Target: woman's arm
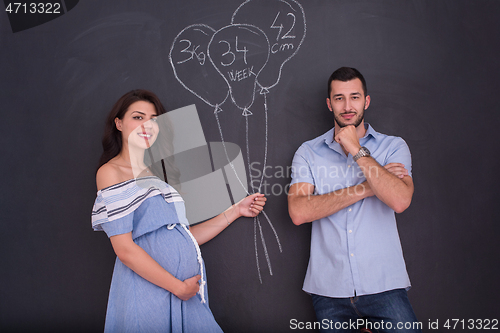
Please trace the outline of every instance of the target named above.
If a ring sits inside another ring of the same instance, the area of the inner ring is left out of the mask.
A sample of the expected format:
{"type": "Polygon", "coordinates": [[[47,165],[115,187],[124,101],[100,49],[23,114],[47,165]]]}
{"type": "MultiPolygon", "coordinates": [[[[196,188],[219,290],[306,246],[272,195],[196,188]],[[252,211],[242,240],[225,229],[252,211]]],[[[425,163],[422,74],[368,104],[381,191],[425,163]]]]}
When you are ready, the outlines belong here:
{"type": "Polygon", "coordinates": [[[221,232],[235,220],[240,217],[253,217],[259,214],[262,210],[267,199],[264,196],[264,194],[257,193],[248,196],[230,207],[222,213],[215,217],[207,221],[191,227],[190,230],[197,241],[199,245],[201,245],[207,242],[216,236],[221,232]]]}
{"type": "Polygon", "coordinates": [[[182,300],[187,300],[196,295],[199,290],[199,286],[198,282],[202,276],[197,275],[183,281],[176,278],[162,267],[146,252],[139,246],[133,242],[132,233],[127,233],[109,237],[114,250],[120,261],[140,276],[152,283],[162,288],[167,290],[182,300]]]}

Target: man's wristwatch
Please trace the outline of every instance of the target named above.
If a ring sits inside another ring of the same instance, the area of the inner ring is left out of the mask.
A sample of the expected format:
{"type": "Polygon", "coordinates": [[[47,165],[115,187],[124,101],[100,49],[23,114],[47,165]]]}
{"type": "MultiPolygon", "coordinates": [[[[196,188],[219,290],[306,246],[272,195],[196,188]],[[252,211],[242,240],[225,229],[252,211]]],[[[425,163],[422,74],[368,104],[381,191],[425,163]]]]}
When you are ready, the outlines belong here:
{"type": "Polygon", "coordinates": [[[367,157],[371,156],[371,154],[369,150],[365,147],[361,147],[357,154],[353,156],[354,163],[355,161],[356,163],[358,159],[362,157],[367,157]]]}

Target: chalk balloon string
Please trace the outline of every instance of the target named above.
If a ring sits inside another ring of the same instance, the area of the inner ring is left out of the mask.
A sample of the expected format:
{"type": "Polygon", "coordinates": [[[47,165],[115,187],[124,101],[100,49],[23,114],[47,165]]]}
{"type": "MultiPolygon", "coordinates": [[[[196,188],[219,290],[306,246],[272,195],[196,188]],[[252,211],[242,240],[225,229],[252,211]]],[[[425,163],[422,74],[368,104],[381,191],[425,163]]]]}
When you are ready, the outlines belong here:
{"type": "MultiPolygon", "coordinates": [[[[270,259],[259,216],[257,215],[254,219],[254,242],[256,261],[257,270],[260,283],[262,283],[262,279],[259,262],[257,235],[257,227],[259,233],[266,260],[271,277],[272,275],[272,265],[270,259]]],[[[247,195],[250,195],[246,187],[241,180],[228,154],[218,113],[223,110],[217,105],[215,108],[214,113],[217,123],[221,140],[227,160],[237,179],[247,195]]],[[[248,123],[248,116],[245,116],[246,140],[246,151],[248,166],[250,171],[250,150],[248,123]]],[[[266,219],[269,225],[272,230],[279,248],[280,253],[282,253],[282,247],[276,231],[270,219],[264,210],[260,211],[266,219]]],[[[265,102],[265,117],[266,121],[265,130],[265,151],[264,168],[267,158],[267,136],[268,132],[267,119],[267,102],[265,102]]],[[[250,174],[250,178],[252,181],[252,177],[250,174]]],[[[262,183],[263,176],[262,175],[261,181],[262,183]]],[[[259,184],[259,192],[260,188],[261,184],[259,184]]]]}

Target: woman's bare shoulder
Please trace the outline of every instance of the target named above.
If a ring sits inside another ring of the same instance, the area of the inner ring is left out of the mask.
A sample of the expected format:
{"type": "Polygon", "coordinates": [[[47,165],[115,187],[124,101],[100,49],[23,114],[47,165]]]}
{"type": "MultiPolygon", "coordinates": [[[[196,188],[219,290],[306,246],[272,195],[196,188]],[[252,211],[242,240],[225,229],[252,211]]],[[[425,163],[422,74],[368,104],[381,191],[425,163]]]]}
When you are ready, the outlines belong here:
{"type": "Polygon", "coordinates": [[[107,187],[114,185],[123,181],[123,176],[119,167],[112,163],[108,162],[100,167],[97,172],[96,177],[96,181],[97,191],[107,187]]]}

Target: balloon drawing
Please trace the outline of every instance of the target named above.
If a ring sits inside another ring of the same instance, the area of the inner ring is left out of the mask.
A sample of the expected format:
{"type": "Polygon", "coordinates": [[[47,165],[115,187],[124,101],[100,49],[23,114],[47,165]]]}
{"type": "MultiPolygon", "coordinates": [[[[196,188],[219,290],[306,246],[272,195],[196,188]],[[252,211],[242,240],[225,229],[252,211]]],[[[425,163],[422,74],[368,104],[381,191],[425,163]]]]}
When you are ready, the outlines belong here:
{"type": "Polygon", "coordinates": [[[211,106],[214,107],[223,103],[228,96],[229,91],[224,81],[208,59],[207,52],[208,45],[216,30],[206,25],[197,24],[186,27],[175,38],[170,51],[169,59],[177,79],[185,88],[211,106]]]}
{"type": "Polygon", "coordinates": [[[258,75],[266,64],[269,57],[269,44],[265,35],[259,28],[249,25],[231,25],[218,30],[213,36],[209,44],[208,51],[209,59],[224,79],[229,87],[233,103],[239,108],[244,110],[243,116],[251,115],[248,111],[253,102],[256,82],[258,75]]]}
{"type": "Polygon", "coordinates": [[[278,0],[273,1],[265,0],[248,0],[241,5],[234,13],[230,23],[235,24],[250,24],[260,27],[269,38],[270,46],[270,53],[269,62],[267,68],[258,78],[258,82],[261,87],[269,89],[275,86],[279,81],[283,65],[295,55],[300,47],[305,37],[306,28],[304,11],[299,3],[293,0],[284,1],[278,0]],[[259,15],[252,15],[252,13],[259,13],[259,15]]]}
{"type": "MultiPolygon", "coordinates": [[[[169,59],[176,78],[182,86],[213,108],[226,157],[240,184],[248,195],[248,189],[254,186],[246,186],[247,180],[239,178],[228,154],[218,113],[223,111],[222,105],[230,102],[239,109],[245,120],[247,166],[249,171],[251,163],[250,156],[251,138],[248,117],[255,116],[251,109],[254,104],[256,92],[264,98],[264,108],[265,138],[263,170],[265,170],[267,159],[268,135],[268,111],[267,94],[279,83],[283,67],[298,51],[306,35],[306,23],[304,10],[296,0],[247,0],[236,9],[230,19],[230,24],[216,30],[204,24],[194,24],[183,29],[174,40],[170,50],[169,59]]],[[[271,261],[267,248],[260,216],[254,217],[254,241],[257,271],[260,282],[262,282],[259,260],[258,239],[260,240],[270,275],[273,275],[271,261]]],[[[277,244],[281,253],[282,247],[275,229],[268,215],[262,210],[262,214],[273,233],[277,244]]],[[[261,172],[262,177],[258,182],[260,192],[265,172],[261,172]]],[[[254,184],[251,173],[249,183],[254,184]]]]}

